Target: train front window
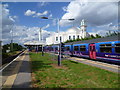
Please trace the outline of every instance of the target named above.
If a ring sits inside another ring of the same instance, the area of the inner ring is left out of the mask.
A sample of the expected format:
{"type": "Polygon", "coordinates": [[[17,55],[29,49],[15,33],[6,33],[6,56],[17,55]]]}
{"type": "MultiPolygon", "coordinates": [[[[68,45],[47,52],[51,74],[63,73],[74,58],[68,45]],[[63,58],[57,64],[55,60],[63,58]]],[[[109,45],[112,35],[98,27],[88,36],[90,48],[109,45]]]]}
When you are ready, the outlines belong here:
{"type": "Polygon", "coordinates": [[[68,46],[64,48],[66,49],[64,50],[69,51],[70,49],[70,47],[68,46]]]}
{"type": "Polygon", "coordinates": [[[80,47],[80,51],[86,51],[86,46],[85,45],[81,45],[80,47]]]}
{"type": "Polygon", "coordinates": [[[101,44],[100,47],[100,52],[105,53],[112,53],[112,45],[110,44],[101,44]]]}
{"type": "Polygon", "coordinates": [[[79,51],[79,47],[78,46],[74,46],[74,51],[79,51]]]}
{"type": "Polygon", "coordinates": [[[115,44],[115,51],[116,53],[120,53],[120,43],[116,43],[118,44],[115,44]]]}

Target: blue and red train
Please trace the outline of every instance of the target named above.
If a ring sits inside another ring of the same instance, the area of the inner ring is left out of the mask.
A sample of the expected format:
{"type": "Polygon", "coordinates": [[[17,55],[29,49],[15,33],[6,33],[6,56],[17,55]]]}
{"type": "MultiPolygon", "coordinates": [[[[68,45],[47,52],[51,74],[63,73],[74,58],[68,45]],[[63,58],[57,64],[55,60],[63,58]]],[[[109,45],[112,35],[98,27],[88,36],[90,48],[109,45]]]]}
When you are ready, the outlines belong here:
{"type": "MultiPolygon", "coordinates": [[[[76,56],[90,58],[90,59],[99,60],[110,62],[120,64],[120,43],[119,36],[117,35],[115,36],[108,37],[95,39],[90,40],[78,41],[69,43],[65,43],[64,47],[65,48],[63,53],[62,51],[63,55],[64,54],[76,56]]],[[[52,46],[47,46],[45,50],[51,52],[56,52],[57,54],[58,50],[58,45],[50,45],[52,46]]]]}

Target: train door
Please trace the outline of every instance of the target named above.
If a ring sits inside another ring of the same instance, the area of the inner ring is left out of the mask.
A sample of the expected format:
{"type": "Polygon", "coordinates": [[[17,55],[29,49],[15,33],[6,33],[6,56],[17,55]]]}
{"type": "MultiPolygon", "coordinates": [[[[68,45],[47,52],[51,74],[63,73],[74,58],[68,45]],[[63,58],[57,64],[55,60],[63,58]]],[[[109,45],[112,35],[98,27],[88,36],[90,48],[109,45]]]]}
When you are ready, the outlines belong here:
{"type": "Polygon", "coordinates": [[[94,48],[96,48],[95,45],[96,44],[89,44],[89,57],[92,59],[96,59],[96,49],[94,48]]]}

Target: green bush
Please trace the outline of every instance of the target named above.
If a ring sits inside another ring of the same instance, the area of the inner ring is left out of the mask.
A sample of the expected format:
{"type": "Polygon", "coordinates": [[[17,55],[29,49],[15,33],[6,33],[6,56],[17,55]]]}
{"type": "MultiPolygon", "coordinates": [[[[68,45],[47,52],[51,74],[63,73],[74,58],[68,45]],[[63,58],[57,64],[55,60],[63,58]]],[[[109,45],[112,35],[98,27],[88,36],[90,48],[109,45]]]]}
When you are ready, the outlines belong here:
{"type": "Polygon", "coordinates": [[[8,53],[2,53],[2,59],[4,59],[10,56],[8,53]]]}

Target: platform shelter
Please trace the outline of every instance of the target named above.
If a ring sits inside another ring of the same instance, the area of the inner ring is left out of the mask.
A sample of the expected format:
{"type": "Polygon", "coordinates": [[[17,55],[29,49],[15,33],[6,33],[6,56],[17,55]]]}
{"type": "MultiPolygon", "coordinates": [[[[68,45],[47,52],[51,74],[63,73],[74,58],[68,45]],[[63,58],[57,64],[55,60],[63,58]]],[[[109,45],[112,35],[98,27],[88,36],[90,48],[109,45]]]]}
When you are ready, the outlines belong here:
{"type": "Polygon", "coordinates": [[[43,47],[45,46],[45,42],[34,41],[30,41],[25,43],[24,42],[24,46],[26,46],[27,47],[29,51],[35,52],[39,52],[43,51],[43,47]]]}

